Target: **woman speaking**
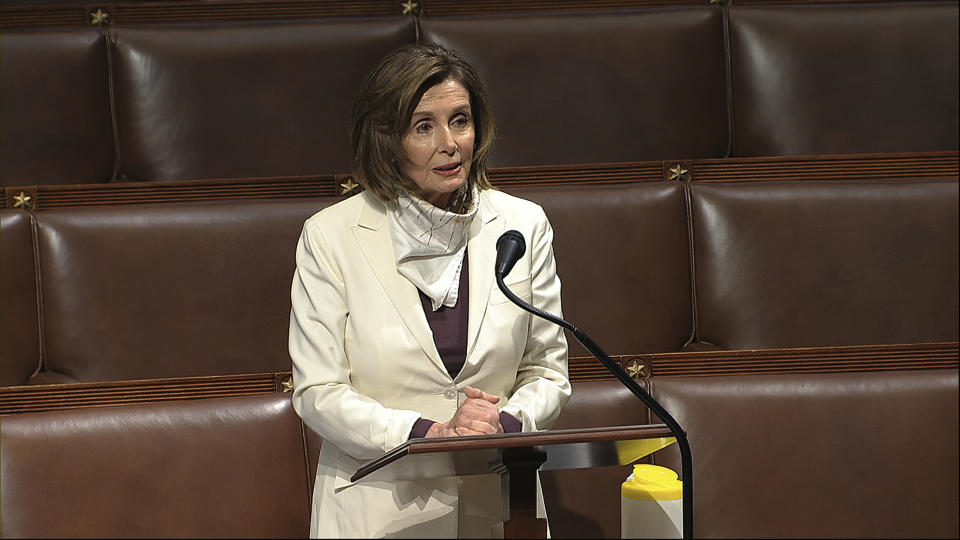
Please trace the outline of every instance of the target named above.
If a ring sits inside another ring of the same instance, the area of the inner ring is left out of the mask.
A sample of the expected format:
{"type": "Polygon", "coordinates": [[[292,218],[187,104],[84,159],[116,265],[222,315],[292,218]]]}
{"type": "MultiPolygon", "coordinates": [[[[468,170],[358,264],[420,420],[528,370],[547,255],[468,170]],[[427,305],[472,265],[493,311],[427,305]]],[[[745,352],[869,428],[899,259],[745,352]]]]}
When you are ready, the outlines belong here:
{"type": "Polygon", "coordinates": [[[514,306],[496,287],[493,270],[498,236],[511,228],[523,234],[529,248],[507,277],[507,284],[518,296],[549,312],[561,314],[560,285],[553,256],[551,227],[540,206],[493,189],[485,169],[495,135],[493,116],[484,86],[473,68],[454,53],[436,45],[412,45],[391,52],[365,79],[351,113],[352,176],[365,191],[320,211],[305,222],[297,248],[289,339],[294,381],[293,406],[303,421],[323,438],[315,483],[310,532],[312,537],[488,537],[501,518],[500,480],[495,474],[414,481],[349,481],[359,466],[412,438],[464,436],[549,429],[568,399],[567,346],[563,330],[514,306]]]}

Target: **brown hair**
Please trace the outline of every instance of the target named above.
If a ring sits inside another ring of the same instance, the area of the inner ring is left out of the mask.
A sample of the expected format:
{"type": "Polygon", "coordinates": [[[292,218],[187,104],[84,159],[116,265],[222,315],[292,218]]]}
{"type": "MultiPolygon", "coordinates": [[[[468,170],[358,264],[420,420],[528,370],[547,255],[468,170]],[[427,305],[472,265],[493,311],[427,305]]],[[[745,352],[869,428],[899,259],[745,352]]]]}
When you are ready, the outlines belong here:
{"type": "Polygon", "coordinates": [[[405,45],[388,54],[364,80],[352,110],[350,135],[351,143],[351,168],[355,180],[383,202],[394,202],[403,191],[415,191],[416,185],[402,173],[400,162],[404,155],[401,141],[414,111],[424,93],[433,86],[450,78],[462,84],[469,93],[475,132],[475,138],[472,163],[467,180],[467,186],[476,185],[480,190],[492,188],[486,174],[486,161],[492,147],[495,134],[494,120],[485,87],[475,70],[455,52],[435,44],[405,45]]]}

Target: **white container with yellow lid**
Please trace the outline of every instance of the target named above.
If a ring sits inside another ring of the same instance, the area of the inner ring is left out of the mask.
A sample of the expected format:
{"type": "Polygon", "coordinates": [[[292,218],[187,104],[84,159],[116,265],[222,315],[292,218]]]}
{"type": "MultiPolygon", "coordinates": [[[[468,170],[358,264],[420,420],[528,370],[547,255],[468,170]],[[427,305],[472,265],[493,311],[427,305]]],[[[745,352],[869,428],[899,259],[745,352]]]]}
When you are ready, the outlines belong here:
{"type": "Polygon", "coordinates": [[[633,472],[622,485],[621,508],[621,538],[682,538],[682,483],[678,478],[677,473],[666,467],[644,464],[636,464],[633,472]]]}

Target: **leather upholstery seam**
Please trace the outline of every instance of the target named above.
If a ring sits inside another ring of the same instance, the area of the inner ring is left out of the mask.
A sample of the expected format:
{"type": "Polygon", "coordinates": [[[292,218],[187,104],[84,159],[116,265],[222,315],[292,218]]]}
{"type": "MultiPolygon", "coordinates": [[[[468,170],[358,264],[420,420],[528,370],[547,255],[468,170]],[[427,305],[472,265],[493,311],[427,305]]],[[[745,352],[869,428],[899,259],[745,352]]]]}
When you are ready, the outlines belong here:
{"type": "MultiPolygon", "coordinates": [[[[648,377],[640,381],[640,383],[644,388],[647,393],[652,396],[652,392],[653,384],[652,377],[648,377]]],[[[653,423],[654,415],[649,407],[645,407],[645,421],[648,425],[653,423]]],[[[652,368],[652,364],[650,367],[652,368]]]]}
{"type": "Polygon", "coordinates": [[[301,419],[299,422],[305,470],[306,482],[305,481],[306,493],[306,501],[308,509],[312,509],[312,497],[311,490],[314,484],[315,479],[311,477],[311,462],[310,447],[308,443],[309,434],[307,430],[309,429],[301,419]]]}
{"type": "Polygon", "coordinates": [[[422,44],[421,39],[422,38],[421,25],[419,13],[413,16],[413,22],[415,35],[414,36],[414,44],[422,44]]]}
{"type": "Polygon", "coordinates": [[[690,295],[692,324],[691,333],[685,346],[699,339],[699,317],[697,287],[697,279],[695,249],[695,242],[693,226],[692,183],[689,181],[683,184],[684,195],[685,217],[687,228],[688,252],[688,257],[690,272],[690,295]]]}
{"type": "Polygon", "coordinates": [[[116,96],[114,72],[113,51],[114,41],[109,32],[101,27],[100,31],[105,40],[106,52],[108,95],[110,110],[114,152],[114,156],[113,171],[110,180],[114,181],[118,179],[120,157],[119,140],[118,117],[116,102],[116,96]]]}
{"type": "Polygon", "coordinates": [[[41,268],[41,259],[39,245],[39,224],[34,214],[29,214],[31,233],[31,240],[33,255],[35,287],[35,297],[37,313],[38,351],[38,362],[35,370],[28,379],[38,375],[46,368],[46,349],[45,318],[43,296],[43,284],[41,268]]]}
{"type": "MultiPolygon", "coordinates": [[[[655,385],[655,380],[652,374],[643,383],[648,394],[655,399],[654,393],[655,385]]],[[[656,451],[649,455],[649,464],[656,465],[657,463],[657,456],[661,453],[656,451]]],[[[646,413],[647,417],[647,425],[652,424],[653,416],[648,406],[646,413]]]]}
{"type": "Polygon", "coordinates": [[[728,5],[721,5],[725,71],[727,115],[727,142],[725,154],[725,158],[731,157],[734,133],[733,98],[732,79],[732,66],[731,57],[732,53],[730,44],[729,23],[729,16],[728,5]]]}

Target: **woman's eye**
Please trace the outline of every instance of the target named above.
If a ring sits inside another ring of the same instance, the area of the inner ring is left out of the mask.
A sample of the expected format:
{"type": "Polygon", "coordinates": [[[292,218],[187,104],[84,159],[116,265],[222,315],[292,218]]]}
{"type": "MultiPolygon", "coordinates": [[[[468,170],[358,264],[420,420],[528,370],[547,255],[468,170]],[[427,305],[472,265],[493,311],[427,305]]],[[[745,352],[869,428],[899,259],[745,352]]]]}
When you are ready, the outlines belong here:
{"type": "Polygon", "coordinates": [[[468,127],[471,123],[469,119],[465,117],[459,117],[453,120],[453,124],[455,127],[462,128],[468,127]]]}
{"type": "Polygon", "coordinates": [[[430,128],[429,124],[425,123],[420,123],[416,125],[415,125],[414,129],[416,133],[421,134],[428,133],[430,129],[430,128]]]}

